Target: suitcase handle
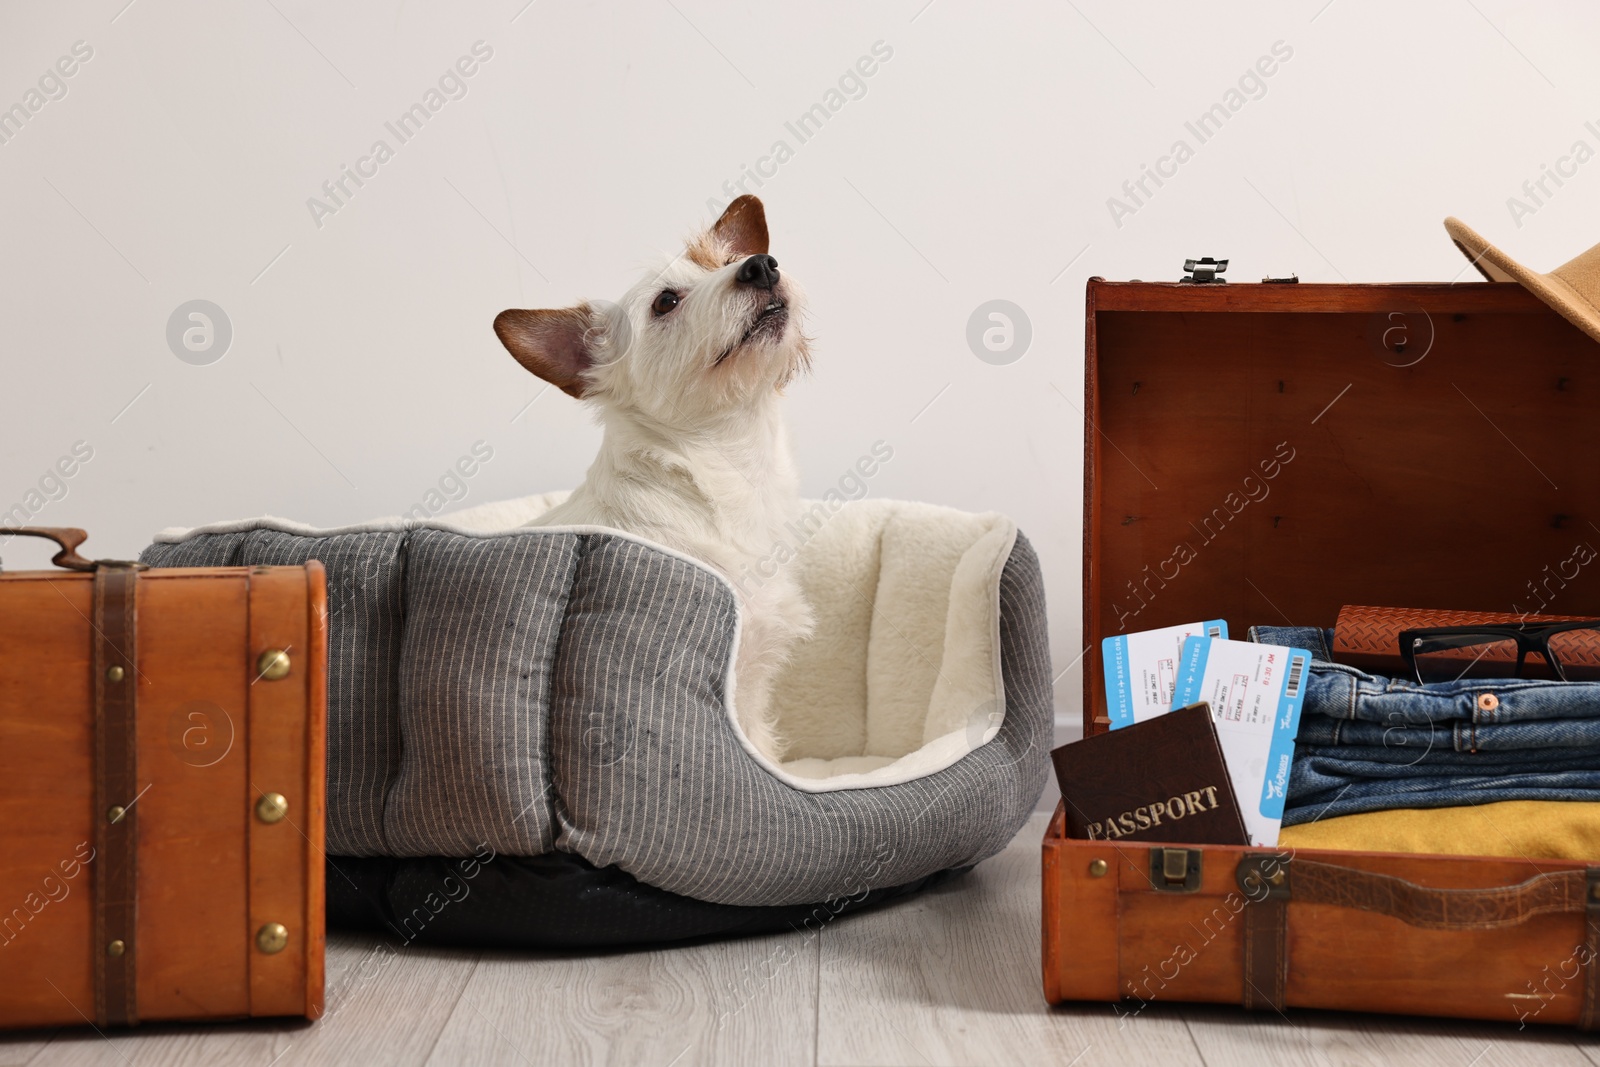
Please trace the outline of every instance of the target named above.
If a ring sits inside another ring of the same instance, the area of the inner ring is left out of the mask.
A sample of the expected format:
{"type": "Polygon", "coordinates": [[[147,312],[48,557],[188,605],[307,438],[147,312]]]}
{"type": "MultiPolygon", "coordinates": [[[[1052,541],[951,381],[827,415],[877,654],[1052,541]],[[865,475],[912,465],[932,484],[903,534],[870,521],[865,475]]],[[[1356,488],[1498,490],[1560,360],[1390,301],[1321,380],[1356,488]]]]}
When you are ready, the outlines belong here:
{"type": "Polygon", "coordinates": [[[53,564],[68,570],[88,572],[96,570],[97,564],[80,556],[76,551],[87,539],[88,533],[80,528],[36,527],[0,527],[0,534],[38,537],[54,541],[60,549],[52,559],[53,564]]]}
{"type": "Polygon", "coordinates": [[[1600,912],[1600,868],[1543,872],[1514,885],[1482,888],[1437,888],[1424,886],[1396,876],[1320,862],[1259,853],[1245,855],[1237,869],[1237,883],[1252,900],[1270,899],[1345,907],[1384,914],[1418,928],[1445,930],[1490,929],[1516,925],[1541,914],[1600,912]]]}

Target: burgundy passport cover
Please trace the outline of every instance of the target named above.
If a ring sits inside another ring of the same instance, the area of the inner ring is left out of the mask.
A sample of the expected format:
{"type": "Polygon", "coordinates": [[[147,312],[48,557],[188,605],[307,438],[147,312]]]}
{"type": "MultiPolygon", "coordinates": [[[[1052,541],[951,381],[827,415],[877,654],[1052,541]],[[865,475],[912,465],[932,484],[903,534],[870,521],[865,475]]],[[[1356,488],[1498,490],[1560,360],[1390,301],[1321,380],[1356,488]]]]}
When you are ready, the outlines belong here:
{"type": "Polygon", "coordinates": [[[1065,804],[1067,834],[1074,838],[1143,840],[1206,844],[1249,844],[1208,705],[1201,703],[1054,749],[1052,756],[1065,804]]]}

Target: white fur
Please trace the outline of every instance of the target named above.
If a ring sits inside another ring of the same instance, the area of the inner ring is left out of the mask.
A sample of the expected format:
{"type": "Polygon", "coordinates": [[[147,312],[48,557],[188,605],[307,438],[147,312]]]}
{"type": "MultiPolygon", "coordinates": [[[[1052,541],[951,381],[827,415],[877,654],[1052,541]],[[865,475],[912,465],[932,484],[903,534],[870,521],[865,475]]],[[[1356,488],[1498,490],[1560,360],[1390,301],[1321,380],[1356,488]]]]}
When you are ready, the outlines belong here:
{"type": "Polygon", "coordinates": [[[755,748],[780,762],[786,746],[771,713],[773,680],[798,642],[812,633],[813,615],[792,575],[780,569],[773,578],[753,577],[753,568],[781,543],[784,526],[799,515],[798,486],[781,412],[781,388],[806,363],[806,342],[799,325],[804,295],[785,272],[771,291],[738,284],[735,276],[745,257],[710,237],[701,239],[700,259],[711,253],[726,264],[711,270],[682,256],[640,281],[615,305],[589,307],[591,367],[584,373],[583,399],[593,404],[604,430],[602,445],[582,484],[565,501],[528,524],[541,526],[602,525],[634,533],[701,559],[730,579],[739,594],[742,632],[730,698],[740,726],[755,748]],[[762,309],[775,300],[788,305],[782,329],[741,343],[762,309]],[[681,294],[679,306],[661,316],[652,306],[664,289],[681,294]]]}

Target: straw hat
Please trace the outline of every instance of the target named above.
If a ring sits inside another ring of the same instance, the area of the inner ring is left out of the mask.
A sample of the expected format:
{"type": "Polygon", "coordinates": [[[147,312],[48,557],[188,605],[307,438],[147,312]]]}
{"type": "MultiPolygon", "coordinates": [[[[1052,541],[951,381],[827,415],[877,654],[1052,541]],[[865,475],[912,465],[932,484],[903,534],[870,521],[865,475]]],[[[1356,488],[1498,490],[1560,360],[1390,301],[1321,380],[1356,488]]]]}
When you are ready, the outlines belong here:
{"type": "Polygon", "coordinates": [[[1444,224],[1454,242],[1489,281],[1520,283],[1563,316],[1595,339],[1600,342],[1600,245],[1596,245],[1549,273],[1539,273],[1522,266],[1458,219],[1449,217],[1444,224]]]}

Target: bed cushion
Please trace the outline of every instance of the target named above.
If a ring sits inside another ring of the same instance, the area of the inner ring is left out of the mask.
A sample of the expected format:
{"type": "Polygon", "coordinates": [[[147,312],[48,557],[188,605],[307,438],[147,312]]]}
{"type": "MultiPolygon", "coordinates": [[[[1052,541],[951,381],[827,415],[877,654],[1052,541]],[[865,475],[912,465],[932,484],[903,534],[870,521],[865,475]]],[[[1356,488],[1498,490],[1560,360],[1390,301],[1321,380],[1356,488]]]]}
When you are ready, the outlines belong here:
{"type": "Polygon", "coordinates": [[[880,500],[847,504],[807,535],[793,563],[838,651],[804,648],[779,683],[780,728],[795,722],[796,758],[779,765],[754,750],[735,724],[725,697],[738,631],[737,599],[727,580],[697,561],[617,531],[594,528],[473,529],[468,523],[390,521],[331,531],[266,519],[164,534],[141,557],[154,566],[325,562],[330,584],[329,851],[332,855],[408,858],[467,856],[484,845],[507,857],[572,853],[597,869],[616,869],[651,887],[701,901],[736,906],[792,905],[909,884],[939,871],[969,866],[1001,850],[1028,816],[1044,784],[1053,713],[1041,581],[1034,551],[1005,519],[880,500]]]}

